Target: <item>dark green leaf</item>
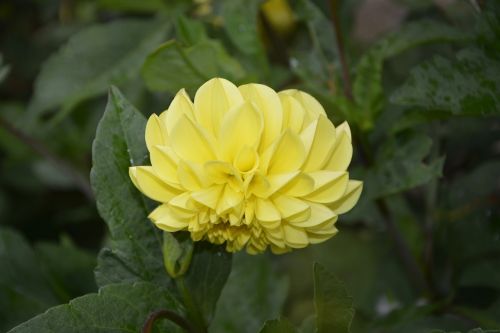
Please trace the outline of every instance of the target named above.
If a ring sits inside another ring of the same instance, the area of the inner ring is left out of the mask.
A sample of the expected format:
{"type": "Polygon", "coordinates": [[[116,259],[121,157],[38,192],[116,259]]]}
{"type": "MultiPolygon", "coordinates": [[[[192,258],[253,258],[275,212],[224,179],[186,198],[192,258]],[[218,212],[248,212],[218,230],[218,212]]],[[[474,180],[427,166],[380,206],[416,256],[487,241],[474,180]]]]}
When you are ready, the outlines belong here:
{"type": "Polygon", "coordinates": [[[244,253],[238,253],[233,260],[233,267],[228,280],[221,294],[214,320],[210,328],[210,332],[217,333],[230,333],[234,332],[245,333],[254,333],[258,331],[266,320],[270,318],[277,317],[281,312],[286,296],[288,288],[288,280],[284,277],[279,277],[272,268],[270,260],[265,256],[251,256],[244,253]]]}
{"type": "Polygon", "coordinates": [[[218,299],[231,271],[232,256],[221,246],[216,246],[207,242],[196,242],[190,267],[185,276],[179,278],[181,285],[180,291],[183,295],[187,310],[193,316],[197,316],[201,315],[206,326],[212,321],[218,299]],[[186,288],[190,295],[187,298],[185,293],[186,288]]]}
{"type": "Polygon", "coordinates": [[[175,28],[176,32],[176,36],[179,40],[184,46],[191,46],[196,44],[208,38],[204,27],[202,22],[195,20],[186,18],[185,16],[179,16],[176,21],[175,28]]]}
{"type": "Polygon", "coordinates": [[[161,0],[143,0],[139,1],[135,0],[98,0],[98,5],[104,9],[121,11],[132,12],[148,12],[155,13],[162,10],[166,9],[165,1],[161,0]]]}
{"type": "Polygon", "coordinates": [[[186,48],[181,46],[174,40],[164,44],[155,51],[149,55],[142,69],[142,75],[148,87],[154,91],[166,91],[174,94],[180,89],[185,88],[189,91],[192,92],[209,79],[213,77],[224,77],[233,81],[237,81],[245,75],[241,65],[226,52],[222,45],[218,41],[212,40],[203,40],[195,45],[186,48]]]}
{"type": "Polygon", "coordinates": [[[3,57],[1,53],[0,54],[0,83],[1,83],[5,80],[8,75],[10,71],[10,66],[8,65],[4,65],[3,62],[3,57]]]}
{"type": "Polygon", "coordinates": [[[36,259],[35,254],[24,238],[17,233],[7,228],[0,228],[0,331],[3,332],[17,324],[43,311],[50,306],[57,304],[57,299],[52,290],[50,285],[44,278],[44,274],[39,264],[36,259]]]}
{"type": "Polygon", "coordinates": [[[173,278],[179,277],[185,274],[190,265],[193,253],[194,244],[190,237],[189,233],[183,232],[171,233],[164,231],[163,234],[163,246],[162,248],[164,264],[169,275],[173,278]]]}
{"type": "Polygon", "coordinates": [[[382,148],[377,157],[376,167],[368,171],[366,178],[367,195],[372,198],[390,195],[422,185],[428,182],[432,179],[441,176],[444,162],[444,158],[438,158],[425,164],[423,160],[430,152],[432,145],[432,140],[423,134],[419,134],[404,138],[387,142],[382,148]]]}
{"type": "Polygon", "coordinates": [[[144,140],[144,133],[147,119],[130,104],[116,88],[111,88],[107,108],[98,126],[95,140],[93,146],[93,166],[91,174],[91,182],[96,198],[99,213],[109,227],[112,243],[111,249],[104,249],[99,256],[98,266],[96,270],[96,279],[99,286],[111,283],[142,280],[163,283],[169,280],[163,265],[161,247],[161,236],[159,232],[147,218],[149,211],[143,196],[133,185],[129,178],[128,169],[130,165],[142,165],[147,158],[147,151],[144,140]]]}
{"type": "Polygon", "coordinates": [[[409,49],[426,44],[440,42],[451,42],[464,40],[464,34],[444,24],[428,20],[424,20],[408,24],[395,33],[387,37],[379,42],[361,58],[356,68],[356,75],[353,84],[353,93],[355,101],[360,109],[358,112],[361,114],[357,120],[362,128],[367,129],[373,127],[373,120],[378,113],[383,109],[384,101],[382,82],[382,76],[383,64],[386,59],[397,55],[409,49]]]}
{"type": "MultiPolygon", "coordinates": [[[[183,310],[181,306],[166,289],[147,282],[140,282],[133,284],[115,284],[101,288],[98,294],[90,294],[73,300],[68,304],[55,307],[19,326],[8,333],[46,333],[60,332],[69,333],[96,333],[111,332],[122,333],[138,332],[151,312],[162,309],[167,309],[182,315],[183,310]]],[[[163,321],[156,326],[161,327],[163,332],[180,332],[172,322],[163,321]]]]}
{"type": "Polygon", "coordinates": [[[402,87],[393,94],[391,100],[395,103],[401,105],[421,108],[427,112],[436,110],[447,112],[451,115],[491,115],[500,114],[500,62],[489,57],[478,49],[468,49],[459,53],[455,62],[437,56],[432,60],[417,67],[412,71],[409,78],[402,87]]]}
{"type": "Polygon", "coordinates": [[[68,239],[63,239],[62,244],[42,243],[35,245],[36,254],[50,283],[60,302],[66,302],[75,297],[83,295],[97,290],[93,271],[96,265],[95,255],[78,248],[68,239]]]}
{"type": "Polygon", "coordinates": [[[89,27],[74,35],[58,52],[54,54],[45,62],[39,75],[36,79],[33,98],[30,105],[31,116],[36,117],[49,110],[60,106],[63,111],[56,117],[61,118],[77,104],[86,99],[105,93],[110,84],[120,84],[137,76],[140,68],[147,54],[164,38],[168,26],[165,22],[127,19],[104,24],[97,24],[89,27]]]}
{"type": "Polygon", "coordinates": [[[326,270],[326,268],[316,263],[314,266],[314,295],[317,320],[317,333],[349,333],[352,320],[354,316],[354,311],[352,298],[348,294],[343,283],[331,273],[326,270]]]}
{"type": "Polygon", "coordinates": [[[279,318],[281,319],[270,320],[266,322],[264,326],[261,330],[260,333],[296,333],[297,331],[295,327],[285,318],[279,318]]]}

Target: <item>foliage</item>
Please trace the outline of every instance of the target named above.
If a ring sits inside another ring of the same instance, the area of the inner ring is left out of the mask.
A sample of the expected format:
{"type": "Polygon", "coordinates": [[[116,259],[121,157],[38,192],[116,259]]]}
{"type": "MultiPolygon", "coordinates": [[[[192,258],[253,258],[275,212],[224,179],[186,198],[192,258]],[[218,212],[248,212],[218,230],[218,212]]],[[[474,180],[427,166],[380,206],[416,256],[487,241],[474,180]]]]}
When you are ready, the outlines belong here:
{"type": "MultiPolygon", "coordinates": [[[[189,0],[7,1],[0,5],[0,225],[0,332],[138,332],[152,313],[165,308],[189,323],[193,332],[289,333],[500,332],[500,215],[499,204],[500,186],[500,100],[500,5],[495,1],[440,1],[394,0],[389,2],[404,14],[397,21],[395,15],[371,12],[375,20],[363,19],[368,1],[340,1],[336,23],[325,0],[273,0],[295,13],[293,19],[277,10],[268,13],[260,0],[189,1],[189,0]],[[352,129],[354,153],[350,177],[365,181],[359,205],[337,224],[340,233],[328,242],[280,256],[229,254],[221,246],[192,241],[183,234],[162,234],[147,218],[154,205],[129,182],[128,167],[149,163],[144,138],[146,117],[164,110],[181,87],[192,93],[206,80],[217,75],[237,83],[260,82],[279,90],[298,87],[316,96],[336,125],[347,119],[352,129]],[[365,43],[359,31],[377,31],[388,21],[395,27],[365,43]],[[353,83],[345,83],[345,72],[353,83]]],[[[184,332],[173,320],[156,320],[153,332],[184,332]]]]}

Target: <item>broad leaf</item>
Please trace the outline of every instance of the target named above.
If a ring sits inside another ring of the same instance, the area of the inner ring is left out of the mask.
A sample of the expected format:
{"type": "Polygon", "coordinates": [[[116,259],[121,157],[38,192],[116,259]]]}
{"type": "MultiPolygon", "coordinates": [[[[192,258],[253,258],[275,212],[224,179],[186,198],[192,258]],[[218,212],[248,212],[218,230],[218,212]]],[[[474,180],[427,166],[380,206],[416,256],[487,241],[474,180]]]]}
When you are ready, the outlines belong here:
{"type": "Polygon", "coordinates": [[[112,243],[111,249],[103,249],[99,257],[96,278],[98,285],[127,281],[155,281],[159,283],[167,282],[168,278],[163,266],[161,247],[161,236],[159,232],[148,219],[149,209],[143,196],[133,185],[129,178],[128,169],[131,165],[142,165],[147,158],[147,151],[144,139],[144,134],[146,123],[145,117],[131,105],[116,88],[111,88],[107,107],[97,129],[96,137],[93,146],[93,165],[91,173],[91,182],[96,198],[98,210],[101,216],[107,224],[110,231],[112,243]]]}
{"type": "Polygon", "coordinates": [[[432,140],[427,136],[419,134],[387,142],[381,149],[376,159],[376,166],[368,171],[366,178],[367,197],[375,198],[389,195],[404,191],[424,184],[428,182],[432,179],[441,176],[444,162],[443,157],[432,160],[426,163],[422,161],[429,155],[432,145],[432,140]]]}
{"type": "Polygon", "coordinates": [[[49,283],[44,279],[44,275],[33,251],[22,236],[12,230],[5,228],[0,228],[0,331],[3,332],[17,324],[43,311],[49,307],[58,303],[57,297],[53,292],[49,283]]]}
{"type": "Polygon", "coordinates": [[[181,281],[183,285],[180,289],[181,294],[185,293],[184,288],[188,290],[190,299],[186,299],[186,295],[184,294],[184,302],[188,311],[192,315],[197,316],[202,315],[205,326],[208,326],[212,320],[218,299],[231,271],[232,255],[225,250],[223,246],[216,246],[206,242],[196,242],[193,255],[190,266],[186,274],[181,281]],[[196,314],[197,310],[201,313],[196,314]]]}
{"type": "Polygon", "coordinates": [[[58,51],[45,62],[40,73],[35,82],[34,93],[29,109],[32,117],[37,117],[49,110],[61,107],[61,112],[56,116],[60,119],[77,104],[86,99],[105,93],[110,84],[120,84],[137,76],[140,68],[146,56],[164,37],[169,26],[166,22],[151,20],[144,20],[129,19],[114,21],[110,23],[93,25],[76,34],[58,51]]]}
{"type": "Polygon", "coordinates": [[[219,41],[211,40],[203,40],[196,44],[190,47],[182,47],[176,40],[171,40],[161,46],[155,51],[149,55],[142,69],[142,75],[149,89],[156,91],[166,91],[174,94],[179,90],[184,88],[193,93],[199,86],[212,77],[224,77],[233,81],[238,81],[245,75],[243,69],[239,63],[227,53],[219,41]]]}
{"type": "Polygon", "coordinates": [[[288,280],[284,277],[280,277],[272,268],[270,260],[265,256],[251,256],[244,253],[238,253],[233,260],[233,267],[228,280],[221,294],[214,320],[210,328],[210,332],[217,333],[230,333],[234,332],[245,333],[254,333],[258,331],[267,319],[279,316],[283,307],[288,288],[288,280]]]}
{"type": "Polygon", "coordinates": [[[296,333],[297,329],[285,318],[279,318],[281,319],[270,320],[266,322],[264,326],[260,331],[260,333],[296,333]]]}
{"type": "Polygon", "coordinates": [[[316,263],[314,266],[314,296],[317,320],[317,333],[349,333],[352,320],[354,316],[354,311],[352,298],[348,294],[343,283],[331,273],[326,270],[326,268],[316,263]]]}
{"type": "Polygon", "coordinates": [[[356,75],[353,84],[353,93],[355,101],[358,107],[359,118],[357,120],[362,128],[367,129],[373,127],[373,120],[378,113],[382,110],[384,103],[384,99],[382,83],[382,76],[383,64],[386,59],[397,55],[409,49],[426,44],[440,42],[451,42],[464,40],[464,35],[458,31],[444,24],[427,20],[414,22],[405,26],[397,32],[387,37],[379,42],[362,57],[356,67],[356,75]]]}
{"type": "Polygon", "coordinates": [[[432,60],[413,69],[406,83],[394,93],[391,100],[396,104],[420,108],[427,112],[436,111],[444,111],[452,115],[500,115],[500,62],[489,57],[479,49],[468,49],[459,53],[456,60],[451,61],[441,57],[436,57],[432,60]]]}
{"type": "MultiPolygon", "coordinates": [[[[68,304],[55,307],[19,326],[8,333],[46,333],[60,332],[69,333],[97,333],[110,332],[123,333],[138,332],[151,312],[163,309],[167,309],[182,315],[183,311],[181,306],[166,289],[147,282],[131,284],[115,284],[101,288],[98,294],[89,294],[73,300],[68,304]]],[[[174,324],[164,320],[156,326],[161,327],[163,332],[181,332],[174,324]]]]}

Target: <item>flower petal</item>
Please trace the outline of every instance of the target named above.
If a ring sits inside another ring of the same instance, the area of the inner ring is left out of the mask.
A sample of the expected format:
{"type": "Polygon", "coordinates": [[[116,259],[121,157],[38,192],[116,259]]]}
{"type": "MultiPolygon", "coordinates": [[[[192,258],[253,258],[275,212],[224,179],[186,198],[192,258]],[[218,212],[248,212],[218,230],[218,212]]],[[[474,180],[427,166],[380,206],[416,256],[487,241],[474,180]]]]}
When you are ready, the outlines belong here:
{"type": "Polygon", "coordinates": [[[342,130],[340,132],[338,127],[337,130],[337,138],[335,141],[335,147],[333,152],[329,160],[326,164],[325,169],[335,171],[345,171],[349,165],[351,161],[353,153],[353,150],[351,142],[350,131],[342,130]]]}
{"type": "Polygon", "coordinates": [[[263,126],[262,116],[249,101],[244,103],[228,112],[224,116],[222,120],[221,131],[220,130],[218,141],[221,148],[221,157],[226,161],[232,163],[240,149],[245,146],[246,146],[256,149],[260,142],[263,126]]]}
{"type": "MultiPolygon", "coordinates": [[[[303,171],[312,171],[321,170],[329,159],[335,146],[335,127],[326,116],[320,115],[317,120],[310,125],[315,124],[315,129],[310,148],[306,145],[306,151],[309,151],[308,156],[302,168],[303,171]]],[[[301,139],[305,134],[306,133],[301,133],[301,139]]]]}
{"type": "Polygon", "coordinates": [[[165,123],[168,133],[170,134],[175,126],[182,115],[186,115],[189,119],[194,120],[194,107],[193,103],[190,98],[185,89],[181,89],[176,95],[172,101],[167,111],[163,112],[160,116],[160,119],[165,123]]]}
{"type": "Polygon", "coordinates": [[[318,171],[308,174],[315,180],[315,188],[312,192],[305,196],[303,198],[313,202],[324,203],[330,203],[335,201],[342,197],[346,191],[349,178],[347,172],[323,171],[318,171]]]}
{"type": "Polygon", "coordinates": [[[188,220],[181,219],[173,213],[169,206],[164,204],[157,207],[149,216],[149,217],[157,227],[163,230],[170,232],[174,232],[182,230],[188,228],[188,220]]]}
{"type": "Polygon", "coordinates": [[[171,145],[176,154],[183,159],[195,162],[202,163],[211,160],[215,160],[216,156],[213,143],[210,137],[198,126],[191,120],[187,116],[183,115],[179,119],[172,131],[171,138],[171,145]]]}
{"type": "Polygon", "coordinates": [[[263,117],[264,128],[259,150],[262,151],[266,149],[276,138],[278,138],[281,132],[283,117],[283,112],[280,99],[274,90],[262,84],[247,84],[239,87],[240,92],[245,100],[254,102],[263,117]]]}
{"type": "Polygon", "coordinates": [[[229,81],[221,78],[215,78],[208,81],[197,90],[194,101],[194,112],[197,122],[201,124],[208,132],[217,135],[219,131],[221,120],[226,112],[227,112],[233,107],[242,103],[243,102],[243,98],[237,87],[229,81]]]}
{"type": "Polygon", "coordinates": [[[305,111],[300,103],[291,95],[281,92],[277,95],[279,95],[283,107],[283,111],[282,132],[289,128],[293,133],[298,133],[302,130],[304,122],[305,111]]]}
{"type": "Polygon", "coordinates": [[[307,229],[316,227],[321,225],[331,220],[337,219],[337,214],[327,207],[325,205],[309,202],[310,210],[311,213],[308,219],[304,221],[289,221],[289,223],[297,227],[307,228],[307,229]]]}
{"type": "Polygon", "coordinates": [[[304,213],[310,210],[310,206],[302,200],[284,195],[280,195],[274,198],[273,197],[273,202],[279,211],[282,218],[287,219],[304,213]]]}
{"type": "Polygon", "coordinates": [[[177,176],[178,158],[170,147],[157,145],[152,147],[150,151],[150,157],[152,166],[156,175],[164,181],[170,185],[174,187],[179,188],[179,182],[177,176]]]}
{"type": "Polygon", "coordinates": [[[311,95],[305,92],[299,90],[293,89],[289,89],[282,92],[292,96],[297,99],[304,109],[306,114],[306,118],[305,119],[307,123],[315,119],[320,115],[326,116],[326,112],[320,103],[311,95]]]}
{"type": "Polygon", "coordinates": [[[161,202],[166,203],[173,197],[179,194],[179,190],[175,189],[176,188],[170,186],[157,177],[153,170],[153,168],[148,166],[140,166],[138,167],[129,167],[129,173],[130,177],[138,189],[147,196],[152,199],[161,202]]]}
{"type": "Polygon", "coordinates": [[[303,163],[305,158],[305,150],[303,144],[298,135],[293,133],[289,129],[282,134],[280,139],[275,144],[274,150],[267,169],[268,174],[274,174],[285,173],[298,170],[303,163]]]}
{"type": "Polygon", "coordinates": [[[257,199],[256,204],[255,214],[256,218],[260,221],[262,226],[266,228],[274,228],[280,225],[281,221],[281,216],[278,210],[270,200],[261,199],[257,199]]]}
{"type": "Polygon", "coordinates": [[[308,237],[306,231],[302,228],[298,228],[288,224],[284,224],[283,227],[285,242],[286,242],[288,246],[295,248],[301,248],[306,247],[309,243],[308,237]]]}
{"type": "Polygon", "coordinates": [[[346,191],[343,197],[336,201],[328,205],[329,208],[333,210],[337,214],[343,214],[347,212],[352,209],[359,199],[363,188],[363,182],[355,180],[350,180],[347,185],[346,191]]]}
{"type": "Polygon", "coordinates": [[[165,146],[168,142],[168,137],[167,130],[165,125],[156,114],[152,114],[149,118],[146,125],[145,134],[145,139],[148,150],[151,150],[153,146],[160,145],[165,146]]]}

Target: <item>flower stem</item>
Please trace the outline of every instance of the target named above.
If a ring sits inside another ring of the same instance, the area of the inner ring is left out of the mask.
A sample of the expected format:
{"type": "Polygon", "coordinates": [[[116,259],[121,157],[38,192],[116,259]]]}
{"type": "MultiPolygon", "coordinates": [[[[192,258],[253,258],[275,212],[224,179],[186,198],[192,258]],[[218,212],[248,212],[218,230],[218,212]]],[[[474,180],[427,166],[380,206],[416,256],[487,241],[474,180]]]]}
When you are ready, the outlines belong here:
{"type": "Polygon", "coordinates": [[[173,322],[185,330],[190,333],[197,333],[196,329],[189,323],[186,319],[174,312],[169,310],[164,309],[160,310],[154,312],[150,314],[142,328],[141,333],[151,333],[155,322],[159,319],[167,319],[173,322]]]}
{"type": "Polygon", "coordinates": [[[196,328],[195,332],[200,333],[207,333],[207,326],[204,319],[201,311],[192,296],[189,290],[185,284],[184,278],[185,277],[181,276],[175,279],[177,287],[184,301],[184,305],[186,306],[189,318],[192,319],[195,324],[196,328]]]}

